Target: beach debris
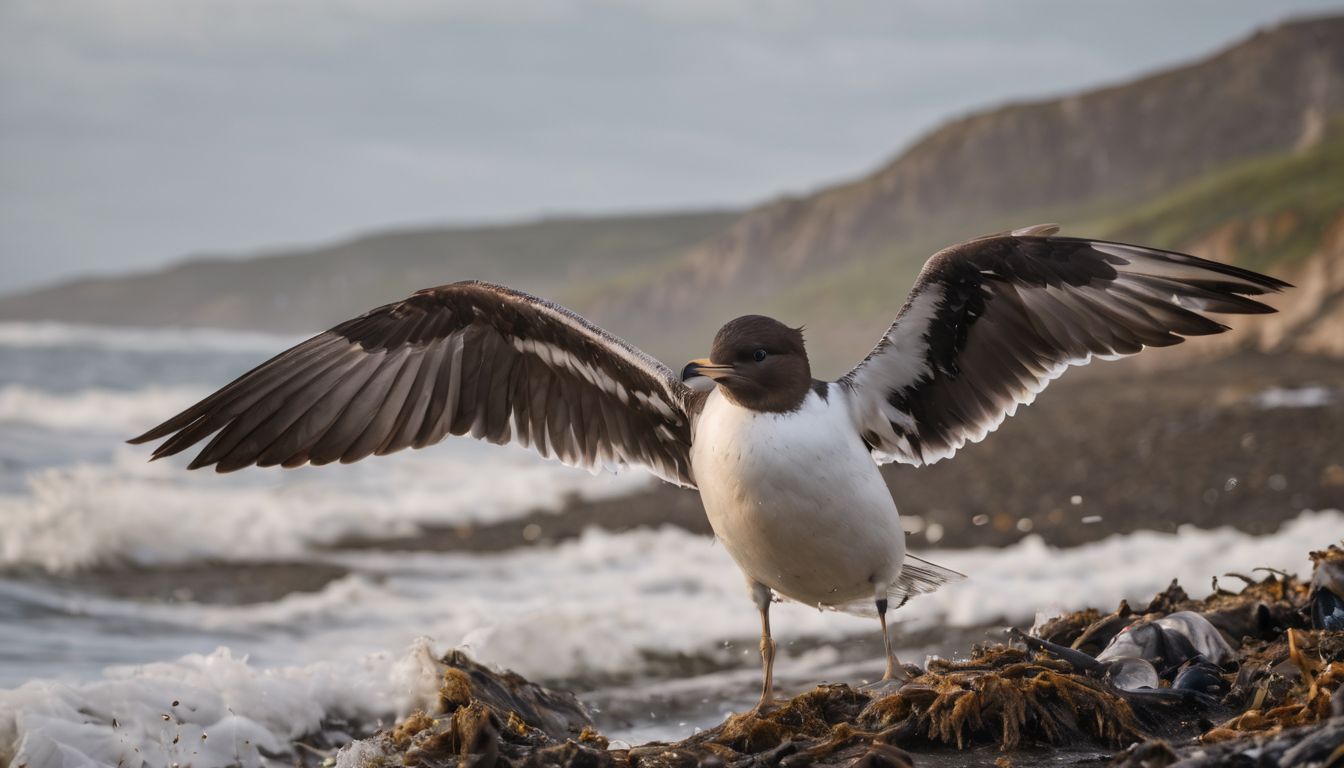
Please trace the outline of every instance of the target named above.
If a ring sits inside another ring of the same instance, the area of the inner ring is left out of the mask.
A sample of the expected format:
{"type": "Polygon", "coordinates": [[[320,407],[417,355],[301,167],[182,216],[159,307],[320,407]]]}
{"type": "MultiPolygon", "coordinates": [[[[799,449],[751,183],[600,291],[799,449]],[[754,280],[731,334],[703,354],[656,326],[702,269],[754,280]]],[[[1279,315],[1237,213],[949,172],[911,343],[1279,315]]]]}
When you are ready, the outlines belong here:
{"type": "Polygon", "coordinates": [[[1119,631],[1096,657],[1101,662],[1122,658],[1142,659],[1168,669],[1175,669],[1198,657],[1202,657],[1205,661],[1220,665],[1229,662],[1234,656],[1232,648],[1208,619],[1194,611],[1178,611],[1151,621],[1145,620],[1133,623],[1119,631]]]}
{"type": "Polygon", "coordinates": [[[1338,548],[1333,547],[1326,551],[1313,553],[1314,572],[1310,587],[1309,597],[1312,625],[1313,629],[1322,629],[1332,631],[1344,631],[1344,553],[1338,548]]]}
{"type": "Polygon", "coordinates": [[[1174,582],[1141,610],[1124,603],[1108,615],[1090,609],[1042,621],[1032,635],[1011,629],[1008,641],[977,645],[964,660],[933,659],[900,688],[871,691],[840,684],[821,685],[758,714],[740,714],[678,742],[628,746],[602,738],[574,695],[547,690],[509,672],[495,672],[454,651],[443,659],[444,675],[435,712],[417,712],[375,736],[343,749],[336,765],[637,767],[642,768],[715,768],[719,766],[844,766],[909,768],[921,764],[921,755],[956,750],[1002,751],[999,764],[1037,765],[1043,750],[1105,750],[1113,766],[1207,766],[1237,764],[1291,768],[1344,763],[1344,631],[1330,628],[1338,612],[1344,551],[1335,546],[1312,555],[1316,571],[1309,582],[1278,572],[1230,577],[1244,583],[1238,591],[1219,586],[1204,600],[1193,600],[1174,582]]]}
{"type": "MultiPolygon", "coordinates": [[[[1100,652],[1123,629],[1133,623],[1135,619],[1134,612],[1126,600],[1121,600],[1117,610],[1105,616],[1099,616],[1095,610],[1082,611],[1072,614],[1081,617],[1095,617],[1079,631],[1069,645],[1073,648],[1094,655],[1100,652]]],[[[1069,622],[1064,622],[1049,636],[1041,634],[1042,639],[1049,639],[1056,643],[1065,642],[1072,629],[1069,622]]]]}
{"type": "Polygon", "coordinates": [[[417,711],[369,739],[358,741],[342,750],[337,766],[393,765],[465,768],[483,768],[499,765],[555,765],[597,768],[614,764],[607,741],[595,732],[589,715],[573,694],[546,689],[510,672],[496,672],[472,660],[463,652],[454,650],[441,659],[443,677],[433,712],[417,711]]]}
{"type": "Polygon", "coordinates": [[[1160,687],[1160,678],[1155,666],[1146,659],[1127,656],[1114,659],[1107,666],[1107,674],[1110,682],[1119,689],[1133,692],[1148,689],[1156,689],[1160,687]]]}

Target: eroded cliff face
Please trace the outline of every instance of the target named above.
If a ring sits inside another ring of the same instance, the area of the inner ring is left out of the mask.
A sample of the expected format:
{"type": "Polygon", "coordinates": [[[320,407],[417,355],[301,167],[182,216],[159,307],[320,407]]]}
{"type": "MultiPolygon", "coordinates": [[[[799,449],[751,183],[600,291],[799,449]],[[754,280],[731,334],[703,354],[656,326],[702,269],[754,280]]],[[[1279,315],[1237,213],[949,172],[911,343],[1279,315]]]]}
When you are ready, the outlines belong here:
{"type": "MultiPolygon", "coordinates": [[[[1267,301],[1279,310],[1277,314],[1236,318],[1237,333],[1202,339],[1196,348],[1202,353],[1217,354],[1239,349],[1252,349],[1266,353],[1295,352],[1344,357],[1344,212],[1340,212],[1332,221],[1316,249],[1305,259],[1279,275],[1294,284],[1294,288],[1267,301]]],[[[1236,263],[1244,248],[1251,247],[1261,250],[1289,241],[1299,223],[1289,212],[1275,215],[1250,217],[1226,223],[1189,244],[1188,252],[1205,258],[1236,263]]]]}
{"type": "Polygon", "coordinates": [[[854,259],[892,251],[893,243],[918,241],[931,247],[1012,225],[1030,224],[1032,215],[1104,204],[1123,205],[1241,159],[1309,146],[1323,136],[1330,117],[1344,112],[1344,17],[1293,22],[1269,29],[1211,58],[1130,83],[1054,100],[1009,106],[959,119],[934,131],[870,176],[802,198],[777,200],[748,213],[725,232],[694,249],[678,265],[641,287],[597,299],[589,309],[605,316],[640,315],[655,324],[726,296],[766,295],[783,283],[825,272],[854,259]]]}
{"type": "Polygon", "coordinates": [[[1339,227],[1322,228],[1344,195],[1315,195],[1333,188],[1332,170],[1309,172],[1299,163],[1273,179],[1279,194],[1311,175],[1316,185],[1273,214],[1260,215],[1272,197],[1255,177],[1205,207],[1178,205],[1144,227],[1114,226],[1116,217],[1137,216],[1179,190],[1188,191],[1243,165],[1335,146],[1344,124],[1344,21],[1344,16],[1287,22],[1206,59],[1126,84],[1052,100],[1006,106],[957,119],[937,129],[870,175],[811,195],[779,199],[750,211],[534,222],[513,226],[386,233],[337,245],[243,261],[204,260],[145,275],[90,279],[0,299],[0,319],[157,326],[179,325],[310,333],[421,287],[467,276],[501,282],[558,300],[658,356],[673,362],[699,356],[719,325],[736,315],[754,311],[809,325],[808,341],[818,373],[838,375],[868,350],[900,307],[920,264],[939,248],[977,235],[1051,220],[1064,224],[1066,234],[1100,236],[1180,249],[1263,269],[1300,285],[1276,301],[1285,314],[1274,318],[1237,318],[1235,325],[1252,331],[1182,345],[1180,354],[1225,351],[1251,338],[1259,349],[1297,348],[1343,355],[1339,227]],[[1276,239],[1292,245],[1290,259],[1271,252],[1276,239]],[[1294,205],[1314,217],[1305,225],[1294,219],[1294,205]],[[1248,243],[1259,243],[1254,259],[1242,261],[1248,243]]]}

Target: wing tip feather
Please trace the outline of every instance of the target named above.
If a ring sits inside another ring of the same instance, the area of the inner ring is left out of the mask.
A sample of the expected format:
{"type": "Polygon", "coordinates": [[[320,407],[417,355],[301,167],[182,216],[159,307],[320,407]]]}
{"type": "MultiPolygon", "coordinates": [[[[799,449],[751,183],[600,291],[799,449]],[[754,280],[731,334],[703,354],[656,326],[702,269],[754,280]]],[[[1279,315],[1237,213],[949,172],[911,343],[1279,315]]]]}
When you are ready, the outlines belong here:
{"type": "Polygon", "coordinates": [[[193,408],[183,412],[141,434],[124,440],[127,444],[138,445],[154,441],[172,434],[189,425],[195,419],[190,419],[179,425],[177,422],[185,417],[195,406],[193,408]]]}

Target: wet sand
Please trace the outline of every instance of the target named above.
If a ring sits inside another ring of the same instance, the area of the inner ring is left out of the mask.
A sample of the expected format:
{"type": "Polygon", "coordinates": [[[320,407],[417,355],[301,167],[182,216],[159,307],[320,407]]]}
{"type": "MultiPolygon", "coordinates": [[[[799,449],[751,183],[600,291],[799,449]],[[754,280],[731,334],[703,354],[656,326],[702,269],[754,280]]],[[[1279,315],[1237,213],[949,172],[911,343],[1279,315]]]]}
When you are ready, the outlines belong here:
{"type": "Polygon", "coordinates": [[[318,591],[332,581],[347,575],[348,570],[339,566],[322,563],[255,562],[251,563],[221,563],[208,561],[183,565],[167,565],[149,569],[102,568],[64,576],[34,576],[33,581],[90,592],[108,597],[149,602],[195,602],[230,605],[271,602],[291,593],[318,591]]]}

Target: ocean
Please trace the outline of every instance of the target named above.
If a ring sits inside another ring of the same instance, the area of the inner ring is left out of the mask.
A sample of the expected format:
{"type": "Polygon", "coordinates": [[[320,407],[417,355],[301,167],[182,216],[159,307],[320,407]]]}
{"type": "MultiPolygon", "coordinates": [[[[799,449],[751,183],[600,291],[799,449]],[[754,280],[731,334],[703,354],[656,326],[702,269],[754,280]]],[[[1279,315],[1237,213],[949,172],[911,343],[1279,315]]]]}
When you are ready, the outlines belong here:
{"type": "MultiPolygon", "coordinates": [[[[543,509],[560,515],[573,500],[620,498],[652,482],[638,471],[598,476],[543,461],[525,450],[460,440],[347,466],[246,470],[228,475],[185,471],[188,456],[148,463],[151,448],[124,443],[297,340],[275,336],[192,330],[99,329],[57,324],[0,323],[0,761],[21,765],[290,765],[295,742],[324,731],[327,744],[354,737],[430,701],[438,680],[433,655],[462,647],[478,660],[578,692],[607,734],[631,743],[686,735],[754,702],[758,682],[757,619],[740,574],[713,539],[670,526],[615,533],[594,529],[573,540],[488,553],[400,551],[387,543],[413,537],[425,526],[464,526],[513,520],[543,509]]],[[[1213,576],[1262,566],[1307,572],[1306,554],[1344,533],[1344,513],[1304,510],[1275,534],[1256,538],[1230,529],[1133,532],[1071,549],[1053,549],[1032,535],[1009,547],[919,552],[921,556],[968,574],[969,580],[913,601],[894,616],[906,660],[950,653],[1010,622],[1028,626],[1043,613],[1148,598],[1176,576],[1193,596],[1206,592],[1213,576]]],[[[858,683],[882,674],[881,645],[875,621],[786,602],[771,614],[781,652],[776,668],[787,692],[824,680],[858,683]]]]}

